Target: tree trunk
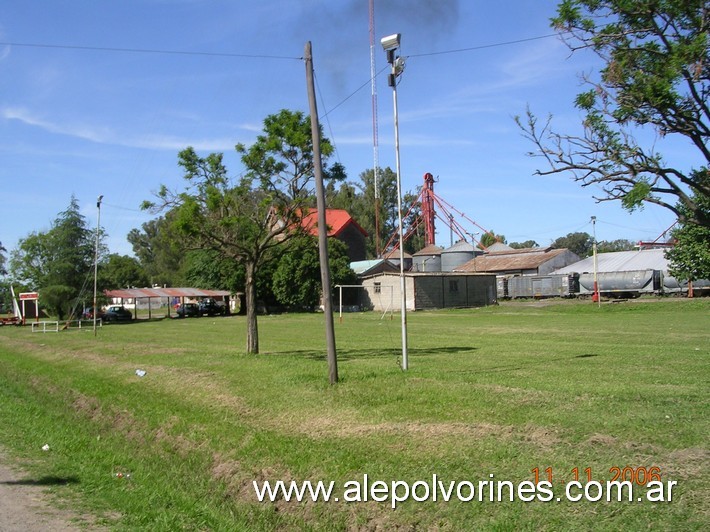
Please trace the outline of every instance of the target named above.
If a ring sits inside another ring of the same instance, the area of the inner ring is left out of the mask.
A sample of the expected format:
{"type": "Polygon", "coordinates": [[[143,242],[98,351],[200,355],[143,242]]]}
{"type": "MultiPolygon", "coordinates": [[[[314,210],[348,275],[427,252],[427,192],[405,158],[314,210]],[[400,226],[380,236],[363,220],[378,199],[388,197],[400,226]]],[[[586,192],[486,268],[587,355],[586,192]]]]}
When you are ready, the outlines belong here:
{"type": "Polygon", "coordinates": [[[256,296],[255,264],[249,261],[245,265],[245,287],[246,307],[247,329],[247,344],[246,349],[249,354],[259,354],[258,328],[257,319],[256,296]]]}

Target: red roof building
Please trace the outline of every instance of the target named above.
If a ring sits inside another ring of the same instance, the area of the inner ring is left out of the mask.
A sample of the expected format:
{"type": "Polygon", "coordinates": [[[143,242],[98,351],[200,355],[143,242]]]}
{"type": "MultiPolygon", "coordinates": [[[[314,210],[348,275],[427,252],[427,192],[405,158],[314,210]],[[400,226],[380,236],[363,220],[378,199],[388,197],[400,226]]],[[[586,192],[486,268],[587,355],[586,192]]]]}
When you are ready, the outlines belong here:
{"type": "MultiPolygon", "coordinates": [[[[365,260],[366,256],[366,239],[368,234],[350,215],[347,211],[340,209],[326,209],[326,223],[328,231],[328,237],[335,238],[344,242],[348,247],[348,254],[351,261],[358,261],[365,260]]],[[[308,232],[314,236],[318,236],[318,211],[314,209],[302,217],[302,225],[308,232]]]]}

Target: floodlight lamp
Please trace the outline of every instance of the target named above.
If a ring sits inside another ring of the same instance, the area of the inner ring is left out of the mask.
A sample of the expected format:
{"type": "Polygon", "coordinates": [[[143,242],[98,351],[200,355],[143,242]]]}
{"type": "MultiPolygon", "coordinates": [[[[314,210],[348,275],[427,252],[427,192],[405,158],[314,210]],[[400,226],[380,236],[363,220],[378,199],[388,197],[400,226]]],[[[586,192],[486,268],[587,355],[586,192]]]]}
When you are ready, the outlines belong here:
{"type": "Polygon", "coordinates": [[[393,64],[394,72],[395,76],[399,76],[404,70],[405,66],[405,61],[403,57],[397,57],[393,64]]]}
{"type": "Polygon", "coordinates": [[[400,43],[401,35],[401,33],[394,34],[381,38],[381,45],[385,51],[393,50],[399,47],[400,43]]]}

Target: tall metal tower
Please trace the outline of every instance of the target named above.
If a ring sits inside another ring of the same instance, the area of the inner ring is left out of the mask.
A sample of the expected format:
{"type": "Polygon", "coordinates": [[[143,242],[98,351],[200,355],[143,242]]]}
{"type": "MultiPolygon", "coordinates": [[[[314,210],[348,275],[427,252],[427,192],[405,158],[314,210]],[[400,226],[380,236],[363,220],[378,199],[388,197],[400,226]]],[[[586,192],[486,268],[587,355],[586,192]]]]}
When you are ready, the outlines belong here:
{"type": "Polygon", "coordinates": [[[374,180],[375,240],[375,250],[378,258],[381,253],[381,247],[379,233],[379,165],[378,142],[378,125],[377,102],[376,75],[375,46],[374,0],[369,0],[369,24],[370,46],[370,63],[371,85],[372,115],[373,155],[374,160],[373,164],[374,180]]]}
{"type": "Polygon", "coordinates": [[[435,200],[434,189],[434,176],[430,173],[424,173],[424,184],[421,195],[422,215],[425,227],[425,237],[426,245],[435,245],[435,218],[436,216],[434,204],[435,200]]]}

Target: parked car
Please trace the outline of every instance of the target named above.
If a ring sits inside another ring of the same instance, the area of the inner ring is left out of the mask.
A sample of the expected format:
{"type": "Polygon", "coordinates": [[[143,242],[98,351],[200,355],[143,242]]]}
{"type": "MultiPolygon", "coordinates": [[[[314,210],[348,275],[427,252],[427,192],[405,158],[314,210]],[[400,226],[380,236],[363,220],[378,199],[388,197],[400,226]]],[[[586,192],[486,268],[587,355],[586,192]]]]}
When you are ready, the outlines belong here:
{"type": "Polygon", "coordinates": [[[127,309],[125,307],[116,305],[117,306],[111,306],[104,312],[103,319],[105,322],[128,321],[132,320],[132,313],[127,309]]]}
{"type": "MultiPolygon", "coordinates": [[[[88,307],[86,308],[85,308],[82,314],[82,319],[89,320],[93,320],[94,315],[94,311],[93,307],[88,307]]],[[[97,319],[104,319],[104,317],[105,313],[100,309],[99,309],[96,315],[97,319]]]]}
{"type": "Polygon", "coordinates": [[[178,318],[193,317],[200,317],[200,309],[198,304],[194,303],[186,303],[179,306],[176,311],[178,318]]]}
{"type": "Polygon", "coordinates": [[[212,298],[208,298],[201,301],[199,305],[199,311],[200,315],[216,316],[217,315],[226,315],[226,306],[219,303],[212,298]]]}

